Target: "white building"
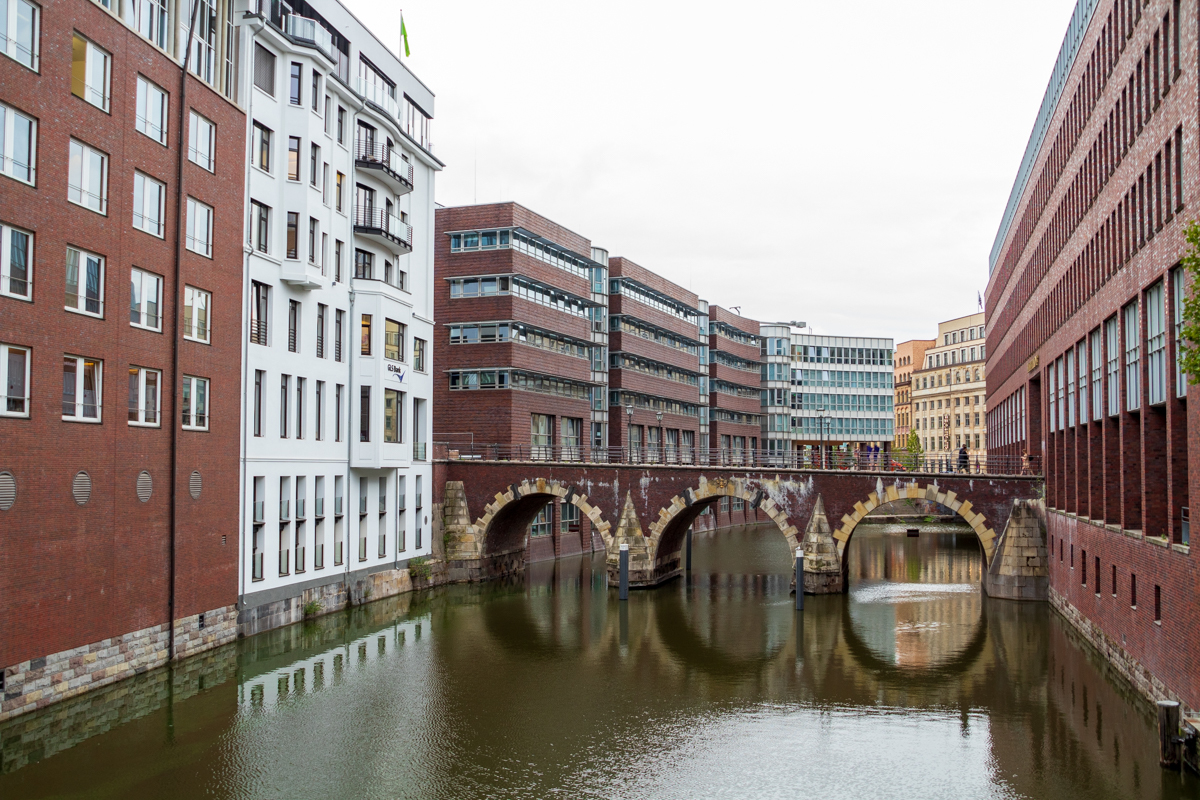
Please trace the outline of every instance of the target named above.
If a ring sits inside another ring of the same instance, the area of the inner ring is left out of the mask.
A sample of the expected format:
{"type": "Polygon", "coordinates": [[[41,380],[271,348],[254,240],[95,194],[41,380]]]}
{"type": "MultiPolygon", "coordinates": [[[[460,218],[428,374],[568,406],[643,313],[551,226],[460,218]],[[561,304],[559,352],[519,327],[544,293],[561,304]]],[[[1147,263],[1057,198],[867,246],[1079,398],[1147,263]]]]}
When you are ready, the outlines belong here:
{"type": "Polygon", "coordinates": [[[894,345],[893,339],[817,335],[792,333],[791,338],[791,437],[794,450],[810,450],[815,446],[835,447],[848,453],[867,445],[878,446],[881,451],[889,450],[893,434],[893,375],[892,356],[894,345]]]}
{"type": "Polygon", "coordinates": [[[337,0],[253,1],[236,14],[243,104],[247,112],[246,259],[244,295],[243,514],[239,618],[244,633],[296,621],[309,600],[335,608],[372,573],[402,568],[410,558],[428,554],[432,480],[426,445],[430,438],[434,179],[442,164],[432,154],[429,131],[434,95],[337,0]]]}

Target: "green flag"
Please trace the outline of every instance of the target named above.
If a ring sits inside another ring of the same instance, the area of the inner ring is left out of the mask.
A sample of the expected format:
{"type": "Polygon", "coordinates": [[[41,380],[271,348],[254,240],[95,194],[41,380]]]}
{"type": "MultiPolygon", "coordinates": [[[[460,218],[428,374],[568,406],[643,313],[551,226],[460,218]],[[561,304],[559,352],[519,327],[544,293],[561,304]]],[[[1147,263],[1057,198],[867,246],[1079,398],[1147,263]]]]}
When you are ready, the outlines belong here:
{"type": "Polygon", "coordinates": [[[404,56],[409,57],[410,55],[407,32],[402,11],[401,13],[401,37],[404,49],[404,56]]]}

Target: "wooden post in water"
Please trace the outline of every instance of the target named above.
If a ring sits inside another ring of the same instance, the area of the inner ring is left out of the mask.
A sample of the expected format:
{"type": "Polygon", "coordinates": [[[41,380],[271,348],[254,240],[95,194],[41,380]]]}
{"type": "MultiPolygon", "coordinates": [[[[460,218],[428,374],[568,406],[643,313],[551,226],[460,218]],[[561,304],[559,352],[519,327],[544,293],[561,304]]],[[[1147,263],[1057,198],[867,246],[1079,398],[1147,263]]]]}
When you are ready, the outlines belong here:
{"type": "Polygon", "coordinates": [[[628,600],[629,584],[629,545],[626,543],[621,543],[619,549],[619,600],[624,601],[628,600]]]}
{"type": "Polygon", "coordinates": [[[1180,703],[1173,701],[1157,701],[1160,762],[1161,767],[1178,771],[1181,767],[1179,733],[1180,729],[1180,703]]]}
{"type": "Polygon", "coordinates": [[[692,540],[693,532],[691,527],[689,527],[686,533],[686,540],[685,549],[686,553],[685,568],[686,572],[690,573],[692,569],[692,540]]]}
{"type": "Polygon", "coordinates": [[[803,610],[804,600],[804,552],[802,548],[797,548],[795,552],[795,568],[796,594],[795,609],[798,611],[803,610]]]}

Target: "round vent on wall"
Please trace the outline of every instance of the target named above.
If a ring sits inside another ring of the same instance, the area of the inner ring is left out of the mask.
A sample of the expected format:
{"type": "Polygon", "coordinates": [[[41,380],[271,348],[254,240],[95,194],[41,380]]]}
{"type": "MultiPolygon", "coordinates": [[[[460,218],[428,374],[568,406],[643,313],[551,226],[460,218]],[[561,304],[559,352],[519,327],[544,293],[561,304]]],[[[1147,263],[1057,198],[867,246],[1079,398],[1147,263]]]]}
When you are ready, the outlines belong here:
{"type": "Polygon", "coordinates": [[[153,490],[152,477],[148,471],[142,470],[138,476],[136,486],[138,500],[144,503],[150,499],[153,490]]]}
{"type": "Polygon", "coordinates": [[[0,510],[7,511],[14,505],[16,498],[16,482],[14,477],[9,471],[0,472],[0,510]]]}
{"type": "Polygon", "coordinates": [[[72,494],[77,504],[84,505],[89,501],[92,488],[92,480],[86,471],[79,471],[73,479],[72,488],[72,494]]]}
{"type": "Polygon", "coordinates": [[[201,474],[197,471],[193,471],[190,476],[189,481],[189,490],[190,494],[193,499],[199,499],[202,489],[202,481],[201,474]]]}

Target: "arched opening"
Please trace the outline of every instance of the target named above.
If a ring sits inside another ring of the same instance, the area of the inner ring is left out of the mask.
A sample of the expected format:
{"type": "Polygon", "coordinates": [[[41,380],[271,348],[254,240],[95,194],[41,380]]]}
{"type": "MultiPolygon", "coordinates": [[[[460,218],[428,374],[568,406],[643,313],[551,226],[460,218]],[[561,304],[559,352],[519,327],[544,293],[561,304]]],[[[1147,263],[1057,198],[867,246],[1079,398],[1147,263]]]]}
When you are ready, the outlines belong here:
{"type": "Polygon", "coordinates": [[[533,479],[511,486],[486,507],[484,515],[474,523],[477,539],[482,545],[481,553],[484,558],[492,559],[521,553],[521,561],[527,547],[530,526],[542,510],[552,503],[559,500],[578,509],[580,520],[587,518],[592,532],[600,534],[607,547],[611,542],[610,527],[598,510],[572,487],[553,480],[533,479]]]}

